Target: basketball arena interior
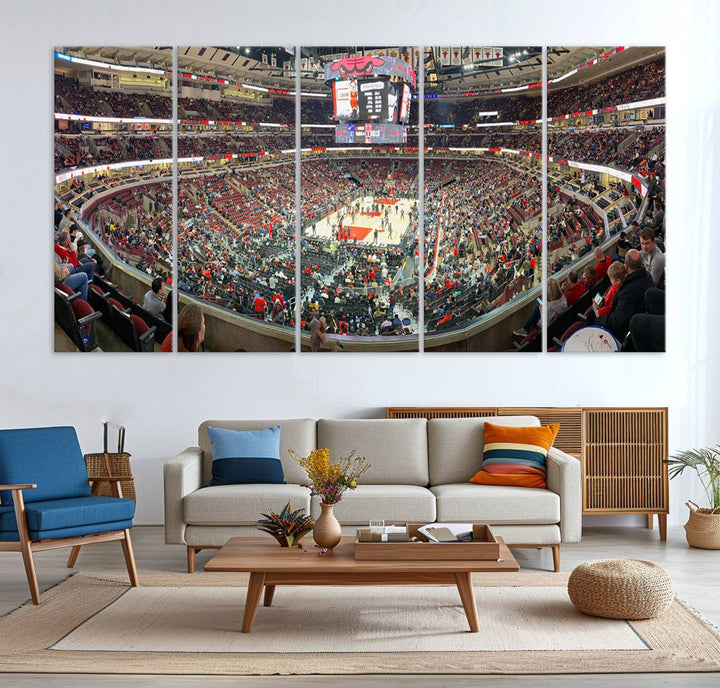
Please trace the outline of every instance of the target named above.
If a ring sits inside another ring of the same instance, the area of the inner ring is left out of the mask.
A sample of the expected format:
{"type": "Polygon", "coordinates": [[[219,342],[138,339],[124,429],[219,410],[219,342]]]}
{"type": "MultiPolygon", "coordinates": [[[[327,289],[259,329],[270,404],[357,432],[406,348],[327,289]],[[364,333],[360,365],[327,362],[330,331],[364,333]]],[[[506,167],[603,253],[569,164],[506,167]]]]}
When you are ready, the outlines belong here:
{"type": "Polygon", "coordinates": [[[663,351],[665,346],[665,49],[661,47],[384,46],[298,46],[56,47],[54,57],[55,351],[354,352],[558,352],[576,350],[663,351]],[[189,345],[182,332],[193,306],[202,313],[202,334],[189,345]]]}

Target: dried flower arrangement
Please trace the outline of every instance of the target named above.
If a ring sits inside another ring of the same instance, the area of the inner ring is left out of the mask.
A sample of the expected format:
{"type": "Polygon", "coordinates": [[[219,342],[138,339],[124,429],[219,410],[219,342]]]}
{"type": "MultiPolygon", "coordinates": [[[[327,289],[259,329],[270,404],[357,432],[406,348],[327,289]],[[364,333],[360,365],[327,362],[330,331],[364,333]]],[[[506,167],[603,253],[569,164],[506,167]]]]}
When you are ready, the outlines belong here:
{"type": "Polygon", "coordinates": [[[311,494],[319,496],[323,504],[335,504],[340,501],[343,493],[348,489],[356,490],[358,478],[365,473],[370,466],[365,457],[358,455],[354,449],[348,456],[340,457],[337,463],[331,464],[329,448],[322,448],[311,451],[308,457],[299,457],[294,451],[290,450],[291,457],[299,463],[307,473],[309,482],[302,485],[311,489],[311,494]]]}

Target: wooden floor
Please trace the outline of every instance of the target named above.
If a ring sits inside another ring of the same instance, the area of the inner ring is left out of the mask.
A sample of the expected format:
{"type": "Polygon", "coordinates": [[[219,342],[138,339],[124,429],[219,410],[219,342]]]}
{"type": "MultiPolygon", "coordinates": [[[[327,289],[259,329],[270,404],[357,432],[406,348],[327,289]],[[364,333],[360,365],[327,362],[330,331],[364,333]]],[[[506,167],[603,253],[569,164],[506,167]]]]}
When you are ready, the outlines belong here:
{"type": "MultiPolygon", "coordinates": [[[[163,688],[180,688],[202,684],[204,688],[232,686],[243,688],[302,688],[313,686],[416,688],[490,686],[540,688],[561,686],[606,687],[611,683],[618,688],[644,686],[659,688],[680,686],[718,688],[720,684],[720,673],[708,674],[630,674],[518,676],[391,676],[216,677],[0,674],[0,687],[57,687],[124,686],[163,688]]],[[[659,542],[657,530],[652,531],[642,528],[585,528],[582,543],[563,545],[561,549],[561,570],[569,572],[582,561],[604,558],[632,558],[652,560],[667,568],[673,577],[678,595],[716,625],[720,627],[720,552],[688,548],[681,526],[668,527],[667,542],[659,542]]],[[[164,545],[162,527],[134,527],[132,534],[138,570],[142,572],[181,572],[187,569],[185,547],[164,545]]],[[[4,614],[27,601],[29,596],[20,554],[2,553],[0,557],[0,614],[4,614]]],[[[122,552],[118,542],[88,546],[81,551],[76,571],[124,573],[122,552]]],[[[36,554],[36,565],[41,591],[61,582],[70,572],[65,566],[67,550],[57,550],[36,554]]],[[[514,553],[523,572],[552,570],[551,551],[515,549],[514,553]]],[[[210,550],[197,554],[198,570],[215,551],[210,550]]]]}

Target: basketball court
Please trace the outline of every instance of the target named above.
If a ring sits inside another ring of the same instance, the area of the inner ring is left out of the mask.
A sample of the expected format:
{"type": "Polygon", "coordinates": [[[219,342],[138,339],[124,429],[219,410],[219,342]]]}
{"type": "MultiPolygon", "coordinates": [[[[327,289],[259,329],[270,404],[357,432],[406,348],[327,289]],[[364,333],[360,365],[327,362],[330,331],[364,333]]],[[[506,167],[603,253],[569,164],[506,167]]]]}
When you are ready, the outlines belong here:
{"type": "Polygon", "coordinates": [[[314,234],[311,226],[305,228],[305,235],[326,238],[336,238],[338,234],[338,218],[343,215],[343,230],[348,236],[347,241],[380,246],[398,244],[412,219],[412,209],[415,204],[415,200],[399,199],[388,199],[383,203],[378,203],[380,211],[372,211],[373,206],[377,203],[373,197],[366,196],[359,199],[360,211],[356,213],[353,220],[350,207],[345,206],[316,222],[314,234]],[[383,228],[383,215],[386,208],[388,209],[387,217],[389,225],[383,228]]]}

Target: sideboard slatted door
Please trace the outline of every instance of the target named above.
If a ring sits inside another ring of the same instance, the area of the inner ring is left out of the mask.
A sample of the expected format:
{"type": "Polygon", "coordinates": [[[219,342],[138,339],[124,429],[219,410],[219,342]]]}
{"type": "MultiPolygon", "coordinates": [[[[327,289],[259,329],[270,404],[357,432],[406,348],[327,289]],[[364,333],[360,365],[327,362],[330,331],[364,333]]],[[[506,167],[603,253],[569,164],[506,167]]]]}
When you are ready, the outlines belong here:
{"type": "Polygon", "coordinates": [[[559,430],[553,444],[558,449],[573,456],[579,460],[582,455],[582,425],[583,409],[579,407],[499,407],[498,416],[534,416],[538,418],[543,426],[555,423],[559,424],[559,430]]]}
{"type": "Polygon", "coordinates": [[[667,457],[667,408],[630,409],[626,408],[585,408],[583,415],[583,514],[634,513],[647,513],[650,526],[653,513],[658,515],[661,539],[665,539],[666,520],[669,509],[668,470],[664,461],[667,457]]]}
{"type": "Polygon", "coordinates": [[[386,418],[424,418],[428,419],[441,418],[489,417],[498,415],[496,407],[386,407],[386,418]]]}

